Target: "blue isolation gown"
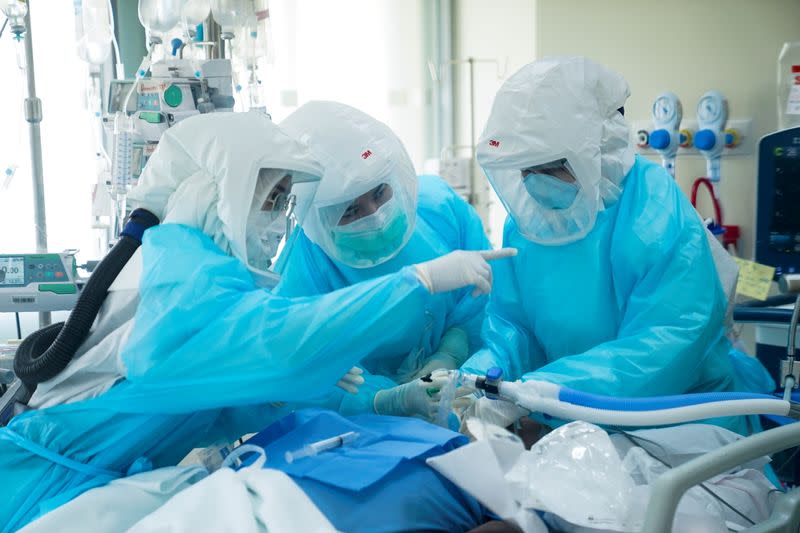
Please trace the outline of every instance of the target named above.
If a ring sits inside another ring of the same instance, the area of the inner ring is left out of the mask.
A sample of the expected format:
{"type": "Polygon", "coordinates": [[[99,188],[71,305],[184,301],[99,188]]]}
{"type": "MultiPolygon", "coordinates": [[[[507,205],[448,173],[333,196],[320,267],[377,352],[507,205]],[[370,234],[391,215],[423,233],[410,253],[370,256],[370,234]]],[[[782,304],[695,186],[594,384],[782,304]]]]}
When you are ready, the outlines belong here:
{"type": "Polygon", "coordinates": [[[432,298],[410,269],[318,297],[284,298],[257,287],[242,262],[224,253],[199,230],[168,223],[146,231],[143,242],[143,263],[139,303],[132,332],[121,354],[128,375],[99,397],[20,414],[0,431],[0,529],[10,532],[88,489],[123,475],[175,464],[193,448],[255,432],[288,412],[279,402],[296,402],[328,394],[337,380],[363,356],[400,341],[405,333],[395,327],[398,317],[417,315],[432,298]]]}
{"type": "MultiPolygon", "coordinates": [[[[623,193],[617,202],[598,214],[595,228],[583,239],[563,246],[544,246],[525,240],[509,217],[504,228],[504,246],[518,248],[518,256],[494,263],[494,286],[483,330],[485,348],[472,356],[461,369],[481,374],[494,365],[503,369],[505,379],[543,380],[586,392],[611,396],[638,397],[714,391],[770,392],[774,384],[765,369],[754,359],[733,350],[723,331],[726,299],[718,278],[702,222],[673,179],[660,167],[639,156],[623,182],[623,193]]],[[[744,418],[726,419],[719,423],[742,434],[748,433],[744,418]]]]}
{"type": "MultiPolygon", "coordinates": [[[[480,219],[474,209],[464,201],[439,177],[423,175],[419,177],[418,203],[415,229],[408,243],[395,257],[379,265],[368,268],[353,268],[331,258],[301,231],[288,258],[281,280],[275,291],[281,296],[302,296],[323,294],[360,282],[396,272],[407,266],[427,261],[459,249],[480,250],[491,248],[480,219]]],[[[360,363],[366,370],[366,381],[356,396],[336,391],[325,405],[346,414],[373,412],[372,403],[375,392],[397,385],[404,370],[412,372],[418,370],[438,348],[444,334],[452,327],[459,327],[468,334],[470,355],[481,346],[480,331],[488,296],[471,297],[472,287],[456,291],[434,295],[426,305],[423,313],[401,316],[395,314],[394,325],[400,336],[397,342],[385,342],[379,351],[371,351],[360,363]]],[[[393,310],[388,308],[378,311],[387,316],[393,314],[393,310]]]]}

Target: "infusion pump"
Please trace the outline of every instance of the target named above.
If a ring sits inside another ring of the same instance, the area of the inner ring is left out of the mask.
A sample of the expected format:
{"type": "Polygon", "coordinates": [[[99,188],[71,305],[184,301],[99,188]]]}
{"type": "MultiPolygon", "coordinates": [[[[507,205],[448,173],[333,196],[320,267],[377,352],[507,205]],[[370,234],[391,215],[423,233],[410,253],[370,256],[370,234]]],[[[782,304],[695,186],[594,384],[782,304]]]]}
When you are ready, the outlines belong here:
{"type": "Polygon", "coordinates": [[[48,253],[44,254],[0,254],[0,312],[38,312],[68,310],[73,308],[79,295],[79,290],[74,255],[67,253],[48,253]]]}

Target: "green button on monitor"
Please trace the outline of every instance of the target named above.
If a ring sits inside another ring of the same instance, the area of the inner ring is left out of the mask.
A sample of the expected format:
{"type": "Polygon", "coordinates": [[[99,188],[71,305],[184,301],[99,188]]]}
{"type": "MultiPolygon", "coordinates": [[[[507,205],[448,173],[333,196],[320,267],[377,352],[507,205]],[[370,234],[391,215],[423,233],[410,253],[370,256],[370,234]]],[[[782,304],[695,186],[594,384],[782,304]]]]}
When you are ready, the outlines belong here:
{"type": "Polygon", "coordinates": [[[52,284],[44,283],[40,283],[38,287],[39,292],[51,292],[57,294],[73,294],[77,293],[77,288],[74,284],[70,283],[56,283],[52,284]]]}
{"type": "Polygon", "coordinates": [[[179,86],[173,84],[166,89],[164,93],[164,101],[171,107],[177,107],[181,104],[183,99],[183,95],[181,90],[179,86]]]}

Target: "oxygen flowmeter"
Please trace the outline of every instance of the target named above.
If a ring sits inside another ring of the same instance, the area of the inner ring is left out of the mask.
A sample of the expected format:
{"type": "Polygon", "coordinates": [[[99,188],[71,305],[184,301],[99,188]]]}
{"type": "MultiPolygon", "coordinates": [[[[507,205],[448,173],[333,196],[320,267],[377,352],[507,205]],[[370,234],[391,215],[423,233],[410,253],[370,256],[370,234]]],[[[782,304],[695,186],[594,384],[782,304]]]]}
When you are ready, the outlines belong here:
{"type": "Polygon", "coordinates": [[[707,176],[710,181],[715,183],[720,181],[720,162],[722,153],[726,143],[726,135],[725,128],[728,118],[728,102],[720,92],[711,90],[705,93],[698,102],[697,111],[698,130],[694,137],[694,145],[707,160],[707,176]]]}
{"type": "Polygon", "coordinates": [[[679,130],[682,117],[682,104],[676,95],[671,92],[665,92],[658,96],[652,107],[652,114],[654,129],[649,135],[649,145],[661,154],[664,168],[674,177],[675,173],[675,159],[679,147],[683,141],[681,137],[683,135],[679,130]]]}

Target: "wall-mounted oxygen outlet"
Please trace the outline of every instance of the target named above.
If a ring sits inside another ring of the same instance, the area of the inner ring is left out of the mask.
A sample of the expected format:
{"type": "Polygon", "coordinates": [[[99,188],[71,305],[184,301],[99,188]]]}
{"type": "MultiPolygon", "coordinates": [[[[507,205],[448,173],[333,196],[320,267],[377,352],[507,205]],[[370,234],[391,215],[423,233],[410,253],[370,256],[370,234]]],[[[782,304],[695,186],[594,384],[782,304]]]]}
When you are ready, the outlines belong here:
{"type": "MultiPolygon", "coordinates": [[[[756,140],[753,133],[752,119],[746,118],[744,119],[731,119],[727,121],[725,132],[725,147],[721,157],[736,156],[754,156],[756,140]]],[[[698,122],[693,119],[681,120],[680,130],[681,134],[679,147],[677,152],[677,156],[693,156],[702,157],[698,148],[706,141],[703,134],[697,140],[698,122]],[[696,145],[699,141],[700,145],[696,145]]],[[[654,126],[652,120],[633,120],[631,124],[631,131],[632,141],[636,147],[638,153],[649,155],[658,155],[657,151],[651,146],[651,142],[659,143],[658,134],[651,140],[651,136],[654,131],[654,126]]]]}

